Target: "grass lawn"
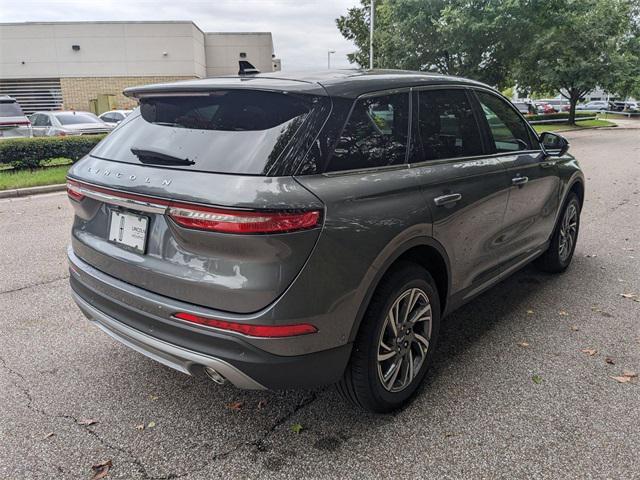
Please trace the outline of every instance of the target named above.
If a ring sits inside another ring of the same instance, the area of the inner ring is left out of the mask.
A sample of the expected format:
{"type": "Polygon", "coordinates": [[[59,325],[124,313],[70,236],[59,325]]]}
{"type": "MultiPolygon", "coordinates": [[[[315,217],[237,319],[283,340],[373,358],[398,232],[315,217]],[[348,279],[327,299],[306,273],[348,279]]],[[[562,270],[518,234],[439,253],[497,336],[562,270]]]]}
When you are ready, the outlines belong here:
{"type": "Polygon", "coordinates": [[[611,127],[616,126],[615,123],[604,120],[595,119],[597,120],[589,120],[577,121],[575,126],[562,123],[558,123],[538,124],[533,125],[534,129],[539,133],[546,131],[558,131],[578,129],[582,128],[607,127],[611,127]]]}
{"type": "Polygon", "coordinates": [[[65,183],[65,178],[70,165],[70,164],[65,165],[45,167],[33,171],[27,170],[14,171],[10,170],[0,170],[0,190],[48,185],[61,184],[65,183]]]}

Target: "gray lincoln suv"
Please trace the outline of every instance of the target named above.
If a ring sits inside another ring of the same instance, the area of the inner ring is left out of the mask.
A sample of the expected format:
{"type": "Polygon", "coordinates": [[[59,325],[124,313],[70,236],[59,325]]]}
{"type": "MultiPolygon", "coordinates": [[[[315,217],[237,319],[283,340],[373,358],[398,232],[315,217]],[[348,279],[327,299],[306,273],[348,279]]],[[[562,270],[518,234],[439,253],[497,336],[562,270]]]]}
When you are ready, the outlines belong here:
{"type": "Polygon", "coordinates": [[[539,137],[515,107],[493,89],[473,81],[431,73],[375,71],[336,71],[298,76],[245,75],[130,88],[124,92],[141,105],[88,155],[69,170],[67,187],[75,212],[69,259],[73,297],[87,317],[105,332],[131,348],[184,373],[208,375],[213,381],[253,389],[280,389],[337,383],[339,393],[360,407],[381,413],[405,405],[420,384],[434,354],[441,320],[453,310],[533,260],[546,272],[561,272],[568,267],[576,245],[585,179],[564,138],[547,132],[539,137]]]}

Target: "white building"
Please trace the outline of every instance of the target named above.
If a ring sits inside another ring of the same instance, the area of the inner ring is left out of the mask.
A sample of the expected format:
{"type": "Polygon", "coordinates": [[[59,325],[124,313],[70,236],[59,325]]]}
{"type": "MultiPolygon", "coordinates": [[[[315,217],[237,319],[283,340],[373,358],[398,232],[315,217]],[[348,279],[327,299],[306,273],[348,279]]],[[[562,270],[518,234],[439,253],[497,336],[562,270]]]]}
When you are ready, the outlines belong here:
{"type": "Polygon", "coordinates": [[[279,68],[279,60],[274,58],[271,32],[236,33],[205,33],[191,21],[165,21],[161,22],[90,22],[0,23],[0,93],[16,97],[26,112],[42,109],[72,108],[82,110],[89,109],[93,99],[108,97],[110,108],[125,108],[133,106],[132,101],[121,94],[124,88],[136,85],[238,73],[238,61],[247,60],[261,71],[272,71],[279,68]]]}

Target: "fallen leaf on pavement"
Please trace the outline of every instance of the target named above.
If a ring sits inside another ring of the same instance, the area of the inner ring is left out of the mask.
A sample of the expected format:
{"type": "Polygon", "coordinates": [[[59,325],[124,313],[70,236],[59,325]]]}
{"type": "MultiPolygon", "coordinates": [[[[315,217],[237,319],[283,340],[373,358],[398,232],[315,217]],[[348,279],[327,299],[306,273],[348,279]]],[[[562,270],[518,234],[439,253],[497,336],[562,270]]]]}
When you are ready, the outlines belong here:
{"type": "Polygon", "coordinates": [[[243,406],[243,402],[237,401],[236,402],[232,402],[226,405],[226,407],[230,409],[235,411],[239,411],[241,410],[243,406]]]}
{"type": "Polygon", "coordinates": [[[560,316],[567,316],[569,315],[566,311],[562,310],[560,310],[559,313],[560,316]]]}
{"type": "Polygon", "coordinates": [[[159,396],[155,395],[150,395],[150,397],[151,401],[155,401],[158,400],[159,396]]]}
{"type": "Polygon", "coordinates": [[[526,347],[525,348],[530,346],[531,345],[527,342],[523,342],[525,341],[521,342],[518,342],[517,344],[522,347],[526,347]]]}
{"type": "Polygon", "coordinates": [[[533,375],[532,377],[532,381],[536,384],[541,384],[543,380],[541,376],[537,375],[533,375]]]}
{"type": "Polygon", "coordinates": [[[632,300],[636,302],[640,302],[640,298],[638,298],[638,295],[634,293],[621,293],[620,296],[622,296],[624,298],[632,300]]]}
{"type": "Polygon", "coordinates": [[[638,376],[639,375],[635,372],[627,370],[624,370],[623,372],[623,376],[631,378],[634,378],[638,376]]]}
{"type": "Polygon", "coordinates": [[[593,356],[597,354],[597,350],[593,349],[582,349],[581,352],[582,352],[589,355],[589,356],[593,356]]]}
{"type": "Polygon", "coordinates": [[[293,433],[299,434],[304,428],[301,424],[297,423],[296,424],[292,424],[290,428],[293,433]]]}
{"type": "Polygon", "coordinates": [[[55,433],[53,432],[49,432],[49,433],[45,435],[42,439],[43,440],[45,440],[55,435],[55,433]]]}
{"type": "Polygon", "coordinates": [[[620,383],[627,383],[631,381],[631,377],[621,376],[613,376],[610,378],[612,378],[620,383]]]}
{"type": "Polygon", "coordinates": [[[80,425],[89,426],[98,423],[98,421],[93,419],[83,419],[77,422],[80,425]]]}
{"type": "Polygon", "coordinates": [[[144,430],[145,426],[144,424],[140,424],[135,426],[136,429],[141,431],[144,430]]]}
{"type": "Polygon", "coordinates": [[[525,312],[529,315],[530,315],[534,313],[534,311],[530,309],[529,309],[525,312]]]}
{"type": "Polygon", "coordinates": [[[611,365],[615,365],[615,360],[613,358],[609,357],[605,357],[605,361],[606,363],[611,365]]]}
{"type": "Polygon", "coordinates": [[[107,461],[95,464],[91,467],[94,473],[92,480],[98,480],[103,478],[107,476],[110,469],[113,465],[111,460],[107,460],[107,461]]]}
{"type": "Polygon", "coordinates": [[[572,331],[579,331],[579,328],[577,326],[573,325],[570,327],[572,331]]]}
{"type": "Polygon", "coordinates": [[[152,421],[147,424],[147,428],[152,428],[156,427],[156,422],[152,421]]]}
{"type": "Polygon", "coordinates": [[[257,406],[258,410],[261,410],[265,408],[267,404],[267,401],[265,400],[260,400],[257,406]]]}

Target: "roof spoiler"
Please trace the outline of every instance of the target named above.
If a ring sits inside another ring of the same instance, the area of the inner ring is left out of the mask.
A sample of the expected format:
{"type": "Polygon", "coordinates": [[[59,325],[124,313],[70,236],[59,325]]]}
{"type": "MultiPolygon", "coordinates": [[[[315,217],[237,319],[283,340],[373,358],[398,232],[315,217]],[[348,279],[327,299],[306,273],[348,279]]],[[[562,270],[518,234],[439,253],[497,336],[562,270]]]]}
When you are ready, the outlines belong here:
{"type": "Polygon", "coordinates": [[[261,72],[255,68],[251,63],[247,61],[242,60],[240,61],[239,62],[239,70],[238,75],[242,76],[243,75],[249,75],[258,74],[261,72]]]}

